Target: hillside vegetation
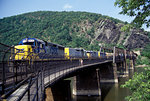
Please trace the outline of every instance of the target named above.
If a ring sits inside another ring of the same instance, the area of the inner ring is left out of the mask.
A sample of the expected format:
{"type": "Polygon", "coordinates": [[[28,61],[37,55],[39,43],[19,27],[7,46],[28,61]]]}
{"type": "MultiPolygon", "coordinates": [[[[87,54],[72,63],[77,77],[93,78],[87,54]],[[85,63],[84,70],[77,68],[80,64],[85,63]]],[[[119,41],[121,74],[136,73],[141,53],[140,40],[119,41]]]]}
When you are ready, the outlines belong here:
{"type": "Polygon", "coordinates": [[[148,37],[148,33],[147,33],[140,29],[134,29],[129,33],[122,32],[120,31],[121,27],[125,24],[127,24],[127,22],[123,22],[117,19],[115,19],[111,17],[106,16],[102,16],[101,14],[90,13],[86,12],[59,12],[43,11],[39,11],[37,12],[33,12],[19,15],[0,19],[0,42],[9,45],[16,45],[22,39],[28,37],[33,37],[56,43],[63,45],[67,47],[80,47],[84,48],[88,50],[99,50],[99,44],[107,46],[111,46],[118,45],[119,47],[128,48],[140,48],[146,45],[150,41],[148,37]],[[133,44],[137,44],[137,45],[132,47],[131,43],[133,44]],[[136,43],[138,42],[140,43],[140,40],[142,44],[138,44],[136,43]],[[135,36],[135,40],[131,38],[135,36]],[[137,42],[136,38],[139,38],[137,42]],[[134,43],[132,43],[132,40],[134,40],[134,43]]]}

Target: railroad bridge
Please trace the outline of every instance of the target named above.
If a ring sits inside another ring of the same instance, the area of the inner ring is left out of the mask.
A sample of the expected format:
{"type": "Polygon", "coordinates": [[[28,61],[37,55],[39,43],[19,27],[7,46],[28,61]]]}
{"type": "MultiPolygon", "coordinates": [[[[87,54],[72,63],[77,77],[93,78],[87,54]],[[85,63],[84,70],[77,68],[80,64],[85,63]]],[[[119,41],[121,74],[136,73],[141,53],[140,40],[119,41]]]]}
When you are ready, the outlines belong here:
{"type": "MultiPolygon", "coordinates": [[[[46,59],[28,61],[30,60],[15,61],[12,56],[14,56],[15,55],[13,46],[11,47],[4,44],[0,43],[0,93],[0,100],[5,99],[9,101],[18,101],[22,100],[24,101],[28,100],[28,101],[32,100],[32,101],[36,100],[37,101],[45,100],[50,101],[62,101],[66,101],[66,98],[62,98],[57,96],[65,94],[63,92],[69,93],[67,95],[67,97],[71,91],[74,95],[101,95],[100,82],[103,83],[117,83],[118,81],[118,77],[120,76],[124,76],[128,75],[128,69],[134,69],[134,63],[136,58],[136,54],[134,52],[127,50],[122,49],[115,47],[112,49],[101,48],[100,50],[105,50],[110,51],[113,53],[112,54],[106,57],[97,58],[93,58],[87,59],[88,58],[72,59],[74,58],[69,59],[59,58],[54,59],[50,59],[44,60],[46,59]],[[70,77],[73,77],[72,87],[72,91],[68,88],[70,88],[70,81],[64,80],[65,79],[70,77]]],[[[47,56],[47,54],[46,53],[43,57],[47,56]]]]}

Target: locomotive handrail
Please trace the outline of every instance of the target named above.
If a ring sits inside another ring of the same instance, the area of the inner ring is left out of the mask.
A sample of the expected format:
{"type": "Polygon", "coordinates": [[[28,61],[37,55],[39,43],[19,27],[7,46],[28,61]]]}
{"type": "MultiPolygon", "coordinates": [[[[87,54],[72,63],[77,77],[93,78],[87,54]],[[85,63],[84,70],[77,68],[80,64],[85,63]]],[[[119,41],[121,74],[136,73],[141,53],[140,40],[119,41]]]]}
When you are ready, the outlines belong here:
{"type": "Polygon", "coordinates": [[[0,43],[0,45],[6,46],[7,47],[11,47],[5,44],[1,43],[0,43]]]}
{"type": "MultiPolygon", "coordinates": [[[[5,45],[7,44],[0,43],[0,45],[2,45],[6,47],[12,48],[15,49],[20,50],[22,49],[18,49],[13,46],[5,45]]],[[[4,52],[2,51],[0,50],[0,52],[4,52]]],[[[29,51],[25,51],[23,52],[27,52],[29,51]]]]}

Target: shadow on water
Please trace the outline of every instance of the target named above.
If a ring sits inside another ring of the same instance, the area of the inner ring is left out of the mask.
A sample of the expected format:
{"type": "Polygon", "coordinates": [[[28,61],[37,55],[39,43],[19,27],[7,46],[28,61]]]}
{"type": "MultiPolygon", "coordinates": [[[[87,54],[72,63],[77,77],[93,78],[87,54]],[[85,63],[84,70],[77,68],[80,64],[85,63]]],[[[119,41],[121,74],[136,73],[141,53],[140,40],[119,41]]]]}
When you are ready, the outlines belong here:
{"type": "Polygon", "coordinates": [[[112,88],[114,84],[110,84],[104,83],[102,84],[101,85],[101,101],[105,101],[103,100],[105,99],[107,95],[110,91],[112,88]]]}
{"type": "Polygon", "coordinates": [[[129,75],[127,77],[119,78],[119,83],[117,84],[101,84],[102,96],[102,101],[125,101],[125,97],[131,94],[130,90],[128,88],[124,88],[120,87],[121,85],[125,83],[125,81],[130,80],[128,79],[132,78],[133,74],[134,74],[134,70],[129,70],[129,75]]]}
{"type": "Polygon", "coordinates": [[[125,81],[129,80],[129,78],[132,78],[134,71],[132,70],[129,71],[129,76],[123,78],[119,78],[119,82],[118,84],[110,83],[102,83],[101,86],[101,93],[102,95],[100,97],[96,96],[73,96],[73,100],[71,101],[125,101],[125,97],[131,94],[129,89],[127,88],[121,88],[120,86],[125,83],[125,81]]]}
{"type": "Polygon", "coordinates": [[[102,83],[101,86],[101,95],[102,93],[101,97],[95,96],[73,96],[73,100],[71,101],[125,101],[125,97],[131,94],[130,90],[127,88],[121,88],[120,86],[126,82],[124,81],[130,80],[128,79],[132,78],[133,75],[135,71],[139,73],[139,72],[143,71],[143,68],[136,68],[134,72],[134,70],[129,70],[129,75],[127,77],[119,78],[119,82],[118,84],[102,83]]]}
{"type": "Polygon", "coordinates": [[[132,78],[133,74],[134,74],[134,70],[130,70],[129,73],[129,75],[128,76],[123,78],[119,78],[119,83],[115,84],[101,84],[102,97],[101,101],[125,101],[125,97],[131,94],[130,90],[128,88],[124,88],[120,87],[121,85],[125,83],[125,81],[130,80],[128,79],[132,78]]]}
{"type": "Polygon", "coordinates": [[[130,94],[130,93],[129,89],[125,88],[121,88],[120,85],[122,84],[118,83],[120,84],[102,84],[102,101],[126,101],[124,99],[126,96],[130,94]]]}
{"type": "Polygon", "coordinates": [[[73,96],[73,100],[71,101],[101,101],[101,97],[99,96],[73,96]]]}

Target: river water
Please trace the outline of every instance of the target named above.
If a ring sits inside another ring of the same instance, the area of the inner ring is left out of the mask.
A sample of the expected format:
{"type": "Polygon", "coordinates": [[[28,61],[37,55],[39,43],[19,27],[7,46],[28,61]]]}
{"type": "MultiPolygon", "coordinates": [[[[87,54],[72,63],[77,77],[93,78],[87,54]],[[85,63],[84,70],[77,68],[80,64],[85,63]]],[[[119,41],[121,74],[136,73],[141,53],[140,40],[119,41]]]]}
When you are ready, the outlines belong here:
{"type": "MultiPolygon", "coordinates": [[[[129,78],[133,78],[132,77],[134,73],[135,72],[132,70],[129,71],[129,76],[121,78],[119,78],[119,83],[117,84],[108,84],[104,83],[106,84],[101,84],[101,91],[102,95],[100,96],[73,96],[72,101],[125,101],[125,97],[131,94],[130,90],[127,88],[122,88],[119,86],[125,83],[125,81],[129,80],[129,78]]],[[[140,72],[141,70],[141,68],[137,68],[135,71],[140,72]]]]}

